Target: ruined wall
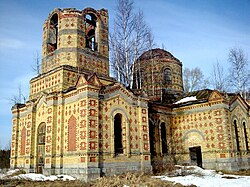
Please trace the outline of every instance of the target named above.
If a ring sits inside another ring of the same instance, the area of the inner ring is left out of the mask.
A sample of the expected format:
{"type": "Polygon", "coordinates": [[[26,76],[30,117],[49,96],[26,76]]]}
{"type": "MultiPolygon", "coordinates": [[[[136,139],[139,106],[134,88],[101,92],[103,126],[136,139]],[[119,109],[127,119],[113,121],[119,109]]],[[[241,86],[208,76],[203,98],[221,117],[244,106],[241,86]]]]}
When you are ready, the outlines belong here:
{"type": "Polygon", "coordinates": [[[53,69],[62,65],[69,65],[75,67],[79,67],[99,73],[108,76],[109,74],[108,51],[108,14],[107,10],[102,9],[97,11],[91,8],[87,8],[82,11],[74,9],[56,9],[50,14],[48,18],[45,22],[43,28],[42,62],[42,73],[45,73],[53,69]],[[86,47],[86,36],[89,28],[86,21],[86,15],[95,15],[96,22],[94,26],[95,32],[95,43],[96,47],[93,49],[86,47]],[[54,27],[53,22],[57,22],[54,27]]]}
{"type": "Polygon", "coordinates": [[[179,94],[183,92],[182,71],[182,63],[177,59],[170,53],[161,49],[153,49],[142,54],[135,64],[135,71],[133,85],[134,89],[140,89],[148,95],[150,100],[158,100],[163,98],[165,94],[179,94]]]}

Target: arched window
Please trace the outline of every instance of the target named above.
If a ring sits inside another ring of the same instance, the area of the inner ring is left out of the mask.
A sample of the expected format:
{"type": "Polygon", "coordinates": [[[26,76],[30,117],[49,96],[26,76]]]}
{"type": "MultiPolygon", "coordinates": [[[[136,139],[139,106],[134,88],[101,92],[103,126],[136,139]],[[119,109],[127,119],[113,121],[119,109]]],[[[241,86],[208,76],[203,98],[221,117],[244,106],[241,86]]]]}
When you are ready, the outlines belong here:
{"type": "Polygon", "coordinates": [[[68,123],[68,151],[76,151],[76,118],[73,116],[71,116],[68,123]]]}
{"type": "Polygon", "coordinates": [[[166,132],[166,128],[165,123],[161,123],[161,134],[162,148],[162,154],[166,154],[167,152],[167,145],[166,132]]]}
{"type": "Polygon", "coordinates": [[[86,19],[86,23],[85,27],[86,29],[86,47],[91,49],[91,50],[95,51],[97,50],[96,33],[96,21],[97,19],[95,15],[91,14],[86,14],[85,19],[86,19]]]}
{"type": "Polygon", "coordinates": [[[120,114],[116,114],[114,118],[114,140],[115,150],[115,154],[122,154],[123,152],[122,136],[122,115],[120,114]]]}
{"type": "Polygon", "coordinates": [[[45,145],[45,139],[46,131],[46,127],[45,123],[43,123],[39,126],[38,131],[38,145],[45,145]]]}
{"type": "Polygon", "coordinates": [[[21,132],[21,153],[19,154],[24,155],[25,155],[25,151],[26,139],[26,129],[24,126],[21,132]]]}
{"type": "Polygon", "coordinates": [[[245,139],[246,151],[249,151],[248,144],[248,140],[247,133],[246,124],[247,123],[243,122],[244,134],[245,139]]]}
{"type": "Polygon", "coordinates": [[[41,123],[38,127],[37,132],[37,171],[38,173],[42,173],[43,171],[44,163],[45,147],[46,128],[46,124],[45,123],[41,123]]]}
{"type": "Polygon", "coordinates": [[[171,70],[169,68],[165,68],[167,69],[164,69],[164,77],[163,75],[164,79],[164,84],[171,84],[171,70]]]}
{"type": "Polygon", "coordinates": [[[237,121],[235,119],[234,122],[234,126],[235,132],[236,146],[236,150],[239,151],[240,151],[239,138],[237,125],[237,121]]]}
{"type": "Polygon", "coordinates": [[[55,51],[57,49],[58,33],[58,16],[59,15],[55,14],[51,17],[50,21],[49,36],[48,47],[48,51],[49,53],[55,51]]]}

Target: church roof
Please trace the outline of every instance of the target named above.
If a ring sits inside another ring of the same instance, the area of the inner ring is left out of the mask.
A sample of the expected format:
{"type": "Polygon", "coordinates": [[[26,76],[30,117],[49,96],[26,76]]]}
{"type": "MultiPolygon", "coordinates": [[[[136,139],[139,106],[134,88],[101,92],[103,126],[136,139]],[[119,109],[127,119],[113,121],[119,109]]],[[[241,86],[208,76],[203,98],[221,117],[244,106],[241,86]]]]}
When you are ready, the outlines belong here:
{"type": "Polygon", "coordinates": [[[165,50],[158,48],[154,48],[156,49],[149,50],[143,53],[138,59],[138,61],[147,60],[154,58],[162,59],[166,58],[169,59],[174,60],[181,63],[179,59],[175,58],[171,53],[165,50]]]}
{"type": "Polygon", "coordinates": [[[205,102],[208,101],[208,100],[213,92],[213,90],[207,89],[203,89],[205,90],[201,90],[187,93],[176,99],[178,100],[173,104],[176,104],[178,106],[183,106],[192,104],[205,102]]]}

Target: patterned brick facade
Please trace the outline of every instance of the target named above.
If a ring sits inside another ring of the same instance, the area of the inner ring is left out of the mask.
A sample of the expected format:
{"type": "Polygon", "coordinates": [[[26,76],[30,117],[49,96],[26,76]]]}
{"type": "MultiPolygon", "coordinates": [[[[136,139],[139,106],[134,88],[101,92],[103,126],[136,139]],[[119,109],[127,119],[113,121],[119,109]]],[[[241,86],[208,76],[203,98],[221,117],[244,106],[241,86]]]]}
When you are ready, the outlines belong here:
{"type": "Polygon", "coordinates": [[[109,76],[108,51],[108,12],[103,9],[97,11],[90,8],[81,11],[74,9],[55,9],[45,22],[43,30],[43,42],[42,73],[30,80],[30,98],[26,103],[13,106],[11,157],[10,162],[12,168],[24,168],[28,172],[34,172],[48,174],[69,174],[85,180],[91,180],[104,175],[110,175],[134,171],[151,171],[154,161],[161,160],[174,160],[183,163],[199,164],[206,168],[221,169],[238,169],[249,168],[250,131],[249,118],[249,104],[238,95],[232,95],[211,90],[204,90],[184,95],[182,83],[182,63],[171,54],[158,48],[145,53],[135,63],[135,72],[134,89],[131,91],[109,76]],[[176,101],[189,96],[194,96],[198,99],[192,102],[176,104],[176,101]],[[194,151],[200,151],[202,159],[198,162],[194,151]]]}

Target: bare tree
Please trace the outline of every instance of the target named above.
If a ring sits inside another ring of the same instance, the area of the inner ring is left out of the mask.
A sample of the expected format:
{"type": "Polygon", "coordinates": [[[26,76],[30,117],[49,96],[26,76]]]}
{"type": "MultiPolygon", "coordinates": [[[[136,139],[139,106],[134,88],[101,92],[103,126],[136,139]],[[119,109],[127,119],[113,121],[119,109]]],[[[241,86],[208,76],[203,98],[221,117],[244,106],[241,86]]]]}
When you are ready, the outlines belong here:
{"type": "Polygon", "coordinates": [[[119,82],[123,83],[126,86],[132,88],[132,84],[134,73],[134,62],[142,53],[148,49],[149,41],[148,42],[149,37],[148,37],[151,33],[150,29],[149,29],[144,20],[144,17],[142,11],[135,13],[134,4],[133,0],[119,0],[116,9],[116,16],[114,22],[114,28],[110,35],[109,44],[110,44],[111,64],[112,72],[119,82]]]}
{"type": "Polygon", "coordinates": [[[40,72],[41,68],[41,56],[37,50],[36,53],[34,55],[34,64],[31,66],[33,71],[38,75],[40,75],[41,71],[40,72]]]}
{"type": "Polygon", "coordinates": [[[228,86],[228,79],[227,75],[226,75],[223,67],[218,61],[218,59],[216,64],[213,64],[213,70],[212,72],[211,81],[213,88],[219,91],[225,92],[226,90],[227,92],[228,86]]]}
{"type": "Polygon", "coordinates": [[[16,95],[14,95],[9,99],[13,105],[18,104],[25,103],[26,101],[26,97],[23,95],[22,90],[21,82],[18,87],[18,94],[16,95]]]}
{"type": "Polygon", "coordinates": [[[240,48],[235,47],[229,50],[228,61],[230,64],[231,65],[229,70],[230,74],[230,85],[235,89],[233,90],[243,95],[244,92],[246,92],[250,75],[248,67],[248,59],[244,51],[240,48]]]}
{"type": "Polygon", "coordinates": [[[195,91],[200,89],[204,89],[208,86],[209,82],[208,79],[204,79],[204,76],[200,68],[196,67],[196,68],[190,70],[189,68],[185,68],[184,71],[183,76],[183,80],[184,92],[190,92],[195,91]]]}

